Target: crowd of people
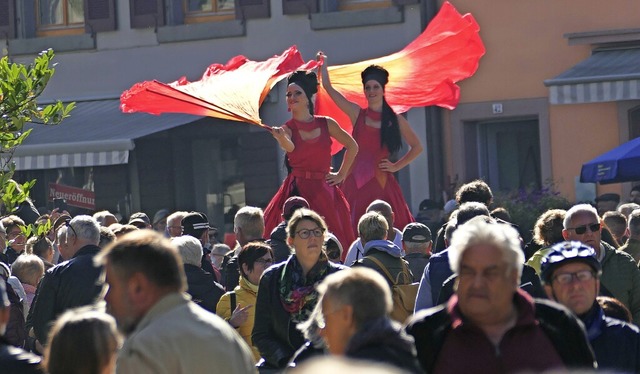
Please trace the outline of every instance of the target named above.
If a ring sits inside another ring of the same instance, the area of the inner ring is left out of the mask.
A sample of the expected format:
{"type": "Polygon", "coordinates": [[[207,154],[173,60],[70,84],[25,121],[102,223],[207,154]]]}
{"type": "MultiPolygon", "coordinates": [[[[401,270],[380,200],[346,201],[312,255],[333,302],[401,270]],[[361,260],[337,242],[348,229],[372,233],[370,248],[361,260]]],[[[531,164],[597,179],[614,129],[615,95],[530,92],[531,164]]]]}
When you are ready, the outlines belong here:
{"type": "MultiPolygon", "coordinates": [[[[612,372],[640,372],[640,207],[637,200],[624,205],[607,195],[599,196],[596,207],[579,203],[567,210],[553,209],[541,214],[534,227],[517,227],[503,208],[493,206],[493,192],[482,179],[466,183],[457,190],[455,199],[441,208],[427,199],[413,218],[392,173],[408,165],[423,149],[404,117],[393,112],[383,95],[389,74],[381,67],[371,66],[362,72],[362,85],[369,107],[362,109],[332,89],[328,75],[324,72],[328,94],[353,122],[353,136],[343,130],[333,119],[314,115],[312,98],[319,86],[315,73],[297,72],[289,78],[286,101],[293,118],[284,125],[273,129],[273,136],[285,152],[289,174],[265,210],[251,206],[239,207],[233,219],[234,243],[222,244],[204,212],[159,210],[152,218],[140,211],[123,221],[107,210],[76,217],[58,209],[38,217],[30,207],[28,221],[13,213],[0,220],[0,373],[272,373],[321,370],[368,370],[392,373],[510,373],[555,370],[606,370],[612,372]],[[347,148],[340,169],[331,172],[331,137],[347,148]],[[521,230],[533,230],[534,241],[523,243],[521,230]],[[409,146],[405,155],[393,161],[403,141],[409,146]]],[[[630,196],[636,200],[640,186],[630,196]]]]}
{"type": "Polygon", "coordinates": [[[185,373],[208,372],[241,373],[275,373],[331,363],[322,357],[341,356],[348,367],[377,363],[389,372],[432,373],[504,372],[560,370],[604,370],[623,373],[640,372],[640,270],[635,258],[640,237],[640,206],[621,204],[615,209],[626,222],[621,244],[612,233],[605,218],[614,215],[588,204],[576,204],[567,210],[551,209],[540,216],[533,230],[537,251],[524,244],[517,225],[491,215],[492,191],[485,182],[478,180],[462,185],[456,193],[456,207],[434,235],[426,224],[411,222],[401,229],[394,226],[394,209],[383,200],[373,200],[358,221],[358,237],[349,247],[351,262],[342,262],[342,247],[321,215],[301,196],[290,197],[283,203],[281,220],[266,241],[264,210],[249,205],[238,210],[234,218],[235,248],[218,243],[207,216],[200,212],[160,211],[151,219],[143,211],[133,214],[125,225],[107,211],[75,216],[55,211],[36,220],[50,229],[41,237],[25,238],[25,222],[13,214],[0,219],[3,248],[0,288],[0,365],[2,373],[185,373]],[[399,314],[407,305],[398,305],[401,286],[416,288],[408,314],[399,314]],[[441,235],[445,248],[438,250],[435,243],[441,235]]]}

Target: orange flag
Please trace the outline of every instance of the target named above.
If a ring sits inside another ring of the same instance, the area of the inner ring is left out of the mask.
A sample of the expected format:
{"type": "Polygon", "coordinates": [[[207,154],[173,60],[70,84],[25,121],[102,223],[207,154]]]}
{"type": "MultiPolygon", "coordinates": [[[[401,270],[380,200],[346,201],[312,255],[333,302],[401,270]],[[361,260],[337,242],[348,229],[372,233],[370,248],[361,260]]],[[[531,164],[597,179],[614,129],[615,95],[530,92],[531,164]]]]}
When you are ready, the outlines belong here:
{"type": "Polygon", "coordinates": [[[237,56],[229,60],[226,65],[218,64],[210,65],[200,80],[195,82],[190,82],[183,77],[176,81],[168,84],[156,81],[147,81],[135,84],[121,95],[121,110],[126,113],[145,112],[157,115],[163,113],[182,113],[219,118],[250,123],[270,129],[262,124],[259,115],[259,108],[269,92],[277,82],[296,70],[310,70],[316,68],[318,62],[314,60],[305,63],[295,45],[282,54],[260,62],[252,61],[243,56],[237,56]]]}
{"type": "MultiPolygon", "coordinates": [[[[461,15],[449,2],[445,2],[440,10],[421,35],[400,51],[387,56],[345,65],[328,67],[332,86],[349,100],[365,108],[367,104],[363,91],[360,73],[368,66],[374,64],[382,66],[389,71],[389,81],[385,89],[385,98],[396,113],[403,113],[414,107],[420,107],[434,105],[453,110],[459,101],[460,89],[456,82],[471,76],[477,71],[480,58],[485,54],[485,47],[479,35],[479,27],[471,14],[461,15]]],[[[332,100],[324,90],[319,90],[316,107],[318,114],[326,115],[338,120],[341,116],[337,107],[330,107],[332,100]]],[[[341,128],[350,129],[351,124],[347,116],[345,121],[339,121],[341,128]]]]}

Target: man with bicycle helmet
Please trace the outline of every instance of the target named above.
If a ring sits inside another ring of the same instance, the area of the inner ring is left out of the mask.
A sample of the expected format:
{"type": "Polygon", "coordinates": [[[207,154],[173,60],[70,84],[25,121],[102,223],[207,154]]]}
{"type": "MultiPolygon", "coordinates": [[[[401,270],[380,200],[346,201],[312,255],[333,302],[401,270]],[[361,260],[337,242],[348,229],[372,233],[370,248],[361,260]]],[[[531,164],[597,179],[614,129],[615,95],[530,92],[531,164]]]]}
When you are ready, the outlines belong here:
{"type": "Polygon", "coordinates": [[[602,309],[596,300],[600,290],[601,263],[597,260],[595,250],[589,246],[577,241],[566,241],[554,245],[541,261],[541,279],[548,297],[564,305],[577,315],[585,325],[588,338],[595,354],[599,369],[610,370],[617,372],[640,372],[640,330],[635,326],[616,319],[605,316],[602,309]]]}
{"type": "Polygon", "coordinates": [[[600,279],[601,289],[605,289],[614,297],[623,303],[630,311],[636,324],[640,323],[640,271],[637,264],[629,254],[618,251],[601,239],[601,221],[595,208],[587,204],[578,204],[569,209],[566,213],[563,223],[563,238],[568,241],[578,241],[594,249],[597,261],[602,265],[602,275],[600,279]]]}

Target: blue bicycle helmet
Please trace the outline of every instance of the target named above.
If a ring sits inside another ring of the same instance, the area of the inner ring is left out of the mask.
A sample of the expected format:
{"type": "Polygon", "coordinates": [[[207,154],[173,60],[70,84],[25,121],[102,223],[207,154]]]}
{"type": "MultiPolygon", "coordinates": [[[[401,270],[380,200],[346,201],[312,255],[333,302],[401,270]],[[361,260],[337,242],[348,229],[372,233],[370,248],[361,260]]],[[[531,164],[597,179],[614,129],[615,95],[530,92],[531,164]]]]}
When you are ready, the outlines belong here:
{"type": "Polygon", "coordinates": [[[551,283],[551,278],[556,268],[569,262],[582,262],[591,266],[596,273],[601,274],[601,265],[597,259],[595,250],[591,247],[577,241],[565,241],[552,246],[550,251],[545,255],[541,261],[540,268],[540,277],[543,283],[551,283]]]}

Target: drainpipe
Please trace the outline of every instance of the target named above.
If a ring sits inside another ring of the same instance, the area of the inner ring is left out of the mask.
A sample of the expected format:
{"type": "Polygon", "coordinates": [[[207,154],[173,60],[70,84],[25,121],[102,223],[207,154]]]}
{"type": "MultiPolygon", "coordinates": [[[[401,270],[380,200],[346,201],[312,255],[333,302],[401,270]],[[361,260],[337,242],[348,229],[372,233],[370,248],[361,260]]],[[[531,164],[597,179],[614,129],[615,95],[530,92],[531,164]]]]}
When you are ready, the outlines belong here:
{"type": "MultiPolygon", "coordinates": [[[[427,123],[426,130],[426,141],[425,143],[428,161],[428,174],[430,198],[436,201],[444,199],[443,192],[445,191],[446,183],[444,176],[444,152],[443,141],[444,143],[443,130],[442,109],[436,106],[425,107],[425,115],[427,123]]],[[[437,0],[423,0],[421,3],[421,21],[422,31],[426,28],[428,24],[435,16],[440,8],[437,0]]]]}

